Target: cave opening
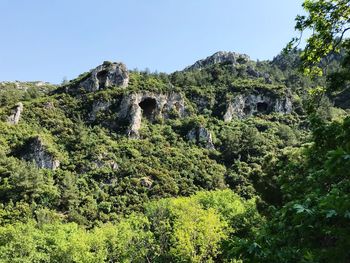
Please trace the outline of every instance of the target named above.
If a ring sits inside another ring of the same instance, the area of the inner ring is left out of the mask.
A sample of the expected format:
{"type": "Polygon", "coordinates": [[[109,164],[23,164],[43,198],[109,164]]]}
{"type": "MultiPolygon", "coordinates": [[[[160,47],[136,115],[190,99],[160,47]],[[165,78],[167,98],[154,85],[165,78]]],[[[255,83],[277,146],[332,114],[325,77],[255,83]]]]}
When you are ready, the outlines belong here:
{"type": "Polygon", "coordinates": [[[251,107],[248,105],[246,105],[243,109],[244,114],[247,115],[251,114],[251,107]]]}
{"type": "Polygon", "coordinates": [[[156,111],[157,104],[155,99],[153,98],[147,98],[143,100],[139,103],[140,108],[141,106],[143,116],[149,120],[153,120],[155,109],[156,111]]]}
{"type": "Polygon", "coordinates": [[[106,83],[108,74],[108,71],[107,70],[103,70],[97,73],[97,78],[99,82],[99,85],[100,89],[103,88],[101,89],[105,88],[106,83]]]}
{"type": "Polygon", "coordinates": [[[258,113],[263,113],[268,114],[269,112],[269,108],[267,103],[265,102],[261,102],[257,103],[257,109],[258,113]]]}

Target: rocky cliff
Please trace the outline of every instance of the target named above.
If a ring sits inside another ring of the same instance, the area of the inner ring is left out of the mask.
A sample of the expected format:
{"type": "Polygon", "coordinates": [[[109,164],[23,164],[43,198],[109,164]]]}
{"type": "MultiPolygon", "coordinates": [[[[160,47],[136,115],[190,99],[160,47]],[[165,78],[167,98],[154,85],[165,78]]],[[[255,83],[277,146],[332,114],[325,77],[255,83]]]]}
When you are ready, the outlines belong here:
{"type": "Polygon", "coordinates": [[[97,67],[91,71],[89,76],[85,80],[80,83],[79,87],[82,88],[88,92],[92,92],[114,86],[119,86],[126,87],[129,81],[128,72],[125,65],[121,63],[104,62],[103,64],[97,67]]]}
{"type": "Polygon", "coordinates": [[[256,63],[247,56],[228,52],[219,52],[206,59],[202,60],[185,70],[169,74],[135,70],[128,70],[124,64],[115,62],[106,62],[49,92],[36,93],[38,86],[29,87],[25,93],[22,85],[10,83],[0,87],[0,156],[8,159],[12,170],[19,164],[20,171],[2,173],[3,178],[15,177],[4,182],[20,182],[27,169],[34,175],[30,178],[38,178],[51,185],[39,192],[39,199],[46,199],[44,191],[58,185],[52,195],[55,200],[66,200],[61,203],[50,204],[73,220],[104,222],[115,220],[118,213],[131,212],[141,208],[142,203],[165,197],[190,195],[197,191],[218,189],[230,187],[245,198],[251,198],[254,183],[260,189],[265,187],[263,177],[257,179],[257,172],[265,171],[270,164],[271,157],[279,155],[285,147],[294,147],[304,142],[308,135],[306,122],[302,112],[295,112],[298,96],[281,73],[267,63],[256,63]],[[79,199],[69,200],[79,192],[79,199]],[[32,164],[41,169],[32,169],[32,164]],[[72,206],[75,212],[70,214],[72,206]]]}
{"type": "MultiPolygon", "coordinates": [[[[187,121],[201,116],[211,123],[222,121],[229,123],[235,120],[242,120],[250,117],[274,114],[293,114],[293,103],[291,91],[286,87],[270,84],[269,74],[258,71],[248,56],[230,52],[218,52],[207,58],[199,61],[179,73],[184,81],[178,82],[173,75],[163,75],[163,80],[159,75],[140,72],[129,72],[124,64],[115,62],[106,62],[56,90],[52,95],[58,98],[54,108],[51,100],[43,100],[41,106],[37,109],[45,109],[45,114],[57,114],[66,115],[75,119],[75,115],[84,112],[85,115],[78,120],[88,125],[104,127],[120,136],[136,139],[142,139],[140,132],[143,125],[150,125],[175,120],[181,123],[183,119],[187,121]],[[203,85],[193,84],[190,78],[202,78],[203,85]],[[242,66],[246,75],[237,74],[236,66],[242,66]],[[217,64],[223,68],[219,71],[210,67],[217,64]],[[66,103],[74,101],[73,106],[67,106],[66,103]],[[221,83],[219,78],[228,80],[221,83]],[[221,78],[220,73],[226,77],[221,78]],[[247,76],[251,79],[247,82],[247,76]],[[46,109],[52,109],[49,113],[46,109]]],[[[40,168],[45,168],[54,170],[60,168],[60,161],[54,156],[41,138],[37,136],[29,142],[21,158],[34,163],[40,168]]],[[[203,123],[189,126],[181,133],[182,139],[209,150],[213,150],[217,148],[213,139],[216,133],[203,123]]],[[[8,108],[6,117],[9,124],[14,125],[20,123],[23,114],[28,119],[38,115],[30,110],[23,111],[23,106],[22,102],[17,102],[12,108],[8,108]]],[[[90,168],[82,166],[79,171],[89,171],[94,167],[99,169],[107,167],[117,171],[118,165],[114,158],[101,157],[106,153],[102,152],[91,160],[90,168]]],[[[40,121],[48,130],[56,126],[55,121],[43,121],[44,117],[40,116],[40,121]]],[[[66,129],[68,134],[73,131],[66,129]]],[[[58,133],[65,129],[61,127],[58,133]]]]}
{"type": "Polygon", "coordinates": [[[186,68],[185,70],[196,70],[201,69],[208,66],[220,63],[229,63],[234,65],[239,64],[244,64],[250,61],[250,57],[248,55],[231,52],[219,51],[208,57],[204,59],[200,60],[199,60],[192,65],[186,68]]]}
{"type": "Polygon", "coordinates": [[[7,122],[14,125],[18,124],[21,116],[21,114],[23,110],[23,104],[20,102],[19,102],[12,108],[11,113],[8,117],[7,120],[7,122]]]}
{"type": "MultiPolygon", "coordinates": [[[[170,118],[181,118],[191,115],[189,110],[193,105],[197,108],[198,112],[204,112],[210,108],[215,111],[218,104],[217,98],[196,97],[187,92],[171,91],[153,91],[148,88],[144,89],[137,87],[137,90],[133,91],[126,87],[128,86],[130,75],[124,64],[120,63],[104,62],[103,64],[95,68],[84,77],[72,86],[77,91],[82,90],[89,93],[96,92],[115,87],[120,87],[124,89],[117,99],[97,99],[93,100],[88,116],[88,120],[93,122],[96,121],[97,115],[102,116],[111,111],[115,113],[117,117],[115,120],[109,120],[109,127],[119,127],[119,122],[127,124],[126,134],[131,138],[139,138],[139,131],[144,120],[146,120],[151,123],[161,119],[166,120],[170,118]],[[186,105],[189,101],[192,106],[186,105]]],[[[251,88],[243,91],[235,90],[228,92],[232,95],[232,99],[228,100],[224,106],[225,110],[221,117],[224,121],[228,122],[235,118],[241,119],[257,115],[266,115],[274,113],[285,114],[290,114],[293,110],[293,105],[291,93],[287,88],[284,91],[264,88],[259,89],[255,88],[251,88]]],[[[184,70],[197,70],[218,63],[230,63],[233,65],[244,64],[250,61],[248,56],[230,52],[218,52],[213,55],[203,60],[198,61],[193,65],[184,70]]],[[[198,142],[204,138],[205,144],[199,143],[210,149],[214,149],[210,133],[205,133],[203,129],[195,129],[187,135],[193,140],[198,142]]],[[[268,73],[259,73],[251,64],[244,69],[253,77],[265,79],[265,83],[270,81],[268,73]]]]}
{"type": "Polygon", "coordinates": [[[124,96],[121,105],[119,113],[119,119],[126,119],[129,123],[129,127],[127,133],[129,137],[136,138],[138,137],[138,132],[141,126],[141,122],[143,118],[151,122],[159,118],[167,119],[172,115],[180,118],[186,115],[186,110],[183,96],[178,93],[167,93],[167,94],[143,91],[141,92],[133,93],[129,95],[124,96]]]}
{"type": "Polygon", "coordinates": [[[99,90],[102,90],[113,87],[127,87],[129,80],[129,73],[125,65],[122,63],[105,61],[102,65],[100,65],[86,73],[81,74],[77,79],[73,80],[66,84],[62,87],[58,89],[58,92],[67,92],[73,94],[78,94],[83,91],[84,93],[95,92],[99,90]]]}
{"type": "Polygon", "coordinates": [[[36,137],[31,138],[26,144],[20,154],[21,158],[29,162],[34,162],[38,168],[43,168],[48,169],[55,170],[60,167],[60,162],[48,149],[48,145],[45,145],[44,141],[43,140],[40,136],[36,136],[36,137]]]}
{"type": "Polygon", "coordinates": [[[287,114],[292,112],[293,108],[292,100],[290,92],[286,91],[286,93],[282,95],[278,95],[274,92],[268,91],[258,91],[255,90],[244,93],[236,93],[232,100],[228,101],[226,111],[223,117],[224,121],[228,122],[235,118],[242,119],[250,116],[259,114],[264,115],[274,113],[287,114]]]}

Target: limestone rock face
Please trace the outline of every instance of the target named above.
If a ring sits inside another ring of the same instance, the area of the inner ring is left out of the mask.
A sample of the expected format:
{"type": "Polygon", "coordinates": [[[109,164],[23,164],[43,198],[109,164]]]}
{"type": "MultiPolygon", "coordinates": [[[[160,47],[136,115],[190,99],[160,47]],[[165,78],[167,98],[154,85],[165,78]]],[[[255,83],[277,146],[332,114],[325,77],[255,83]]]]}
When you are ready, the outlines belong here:
{"type": "Polygon", "coordinates": [[[12,108],[11,114],[12,115],[8,116],[7,122],[14,125],[18,124],[21,116],[21,114],[23,110],[23,105],[20,101],[19,103],[17,103],[13,109],[12,108]]]}
{"type": "Polygon", "coordinates": [[[55,170],[60,166],[60,161],[54,157],[51,153],[48,152],[47,148],[40,137],[36,137],[32,139],[31,140],[27,147],[26,152],[23,156],[23,160],[24,159],[28,161],[33,162],[39,167],[37,168],[44,168],[48,169],[55,170]]]}
{"type": "Polygon", "coordinates": [[[124,97],[121,103],[119,114],[119,119],[123,119],[129,121],[129,127],[127,133],[129,137],[134,138],[138,138],[139,134],[138,132],[141,126],[142,118],[145,118],[152,122],[158,118],[162,118],[166,119],[172,117],[172,115],[177,115],[177,117],[182,117],[186,114],[185,111],[185,106],[184,99],[182,95],[178,93],[172,93],[164,94],[149,92],[145,91],[145,92],[134,93],[124,96],[124,97]]]}
{"type": "Polygon", "coordinates": [[[91,112],[90,112],[88,117],[89,119],[89,121],[95,121],[98,113],[107,109],[111,106],[111,102],[107,101],[104,101],[98,100],[93,102],[91,112]]]}
{"type": "Polygon", "coordinates": [[[79,87],[82,88],[88,92],[92,92],[110,87],[115,86],[127,87],[129,80],[129,75],[126,67],[124,64],[120,63],[104,62],[103,64],[97,67],[91,71],[90,76],[79,84],[79,87]]]}
{"type": "Polygon", "coordinates": [[[229,122],[234,118],[243,119],[243,118],[258,114],[269,114],[275,112],[284,114],[291,113],[292,109],[292,101],[290,95],[282,96],[284,97],[273,96],[272,94],[264,93],[252,93],[250,94],[240,94],[234,97],[234,99],[228,103],[226,112],[223,117],[225,122],[229,122]]]}
{"type": "Polygon", "coordinates": [[[252,67],[250,66],[248,66],[246,71],[249,76],[256,78],[264,78],[265,82],[269,84],[272,84],[272,81],[269,74],[267,73],[263,73],[258,71],[252,67]]]}
{"type": "Polygon", "coordinates": [[[209,130],[203,127],[199,127],[197,128],[191,129],[187,135],[187,139],[191,141],[193,141],[198,145],[199,145],[208,149],[215,149],[213,142],[212,136],[209,130]]]}
{"type": "Polygon", "coordinates": [[[99,155],[98,157],[93,163],[95,167],[93,168],[107,168],[111,169],[115,171],[119,169],[119,167],[117,163],[113,160],[108,158],[107,156],[103,155],[99,155]]]}
{"type": "Polygon", "coordinates": [[[219,63],[224,63],[241,64],[245,63],[249,61],[250,61],[250,57],[248,55],[235,53],[236,52],[230,52],[220,51],[213,54],[213,55],[206,58],[198,61],[194,64],[186,68],[185,70],[193,70],[200,69],[207,66],[213,65],[219,63]]]}

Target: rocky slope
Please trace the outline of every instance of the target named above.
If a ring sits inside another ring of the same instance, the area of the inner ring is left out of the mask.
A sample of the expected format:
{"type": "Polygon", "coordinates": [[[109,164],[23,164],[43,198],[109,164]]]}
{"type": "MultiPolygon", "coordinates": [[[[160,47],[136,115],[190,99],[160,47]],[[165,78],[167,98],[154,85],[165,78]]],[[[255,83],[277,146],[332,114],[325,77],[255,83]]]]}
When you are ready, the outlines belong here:
{"type": "MultiPolygon", "coordinates": [[[[318,87],[324,79],[311,80],[302,76],[292,66],[297,60],[281,55],[273,61],[256,62],[243,55],[226,52],[219,52],[187,69],[170,74],[130,71],[121,63],[107,62],[58,87],[29,83],[3,83],[0,88],[0,234],[3,249],[0,258],[27,262],[44,260],[91,262],[174,262],[179,261],[222,262],[259,260],[259,255],[270,255],[260,245],[262,241],[273,245],[278,254],[288,232],[299,237],[301,219],[314,225],[328,245],[330,235],[322,233],[322,227],[333,221],[338,225],[345,225],[349,208],[333,206],[340,192],[347,205],[348,181],[345,177],[349,148],[347,144],[349,120],[345,111],[332,107],[325,96],[316,96],[317,103],[309,103],[306,87],[318,87]],[[310,122],[305,113],[310,107],[317,104],[318,117],[310,122]],[[182,257],[184,250],[189,256],[182,257]],[[338,183],[331,185],[336,177],[338,183]]],[[[307,223],[303,229],[306,239],[316,233],[307,223]]],[[[337,105],[345,106],[347,94],[340,91],[343,100],[337,100],[337,105]]],[[[286,248],[284,255],[294,255],[294,245],[286,248]]],[[[309,258],[309,250],[301,254],[309,258]]],[[[341,245],[346,238],[338,240],[341,245]]]]}
{"type": "MultiPolygon", "coordinates": [[[[19,164],[18,167],[29,166],[27,178],[37,178],[42,192],[49,191],[49,197],[34,200],[37,205],[44,200],[55,210],[62,212],[69,220],[84,224],[109,221],[121,213],[128,213],[140,209],[144,202],[165,197],[189,195],[201,190],[210,190],[230,187],[247,199],[258,193],[263,200],[270,198],[269,193],[273,190],[273,178],[259,178],[270,166],[271,156],[279,154],[286,147],[292,147],[303,142],[308,132],[302,116],[300,95],[293,86],[281,79],[281,75],[289,76],[269,62],[257,62],[250,60],[248,56],[229,52],[218,52],[204,60],[200,60],[184,70],[170,74],[129,71],[124,64],[117,62],[107,62],[58,87],[47,84],[33,84],[27,89],[23,89],[21,84],[6,83],[0,89],[3,95],[0,107],[0,154],[19,164]]],[[[14,165],[13,171],[2,175],[11,177],[18,174],[14,165]]],[[[13,197],[11,190],[2,194],[9,200],[13,197]]]]}
{"type": "MultiPolygon", "coordinates": [[[[124,64],[115,62],[106,62],[87,73],[82,74],[79,78],[71,81],[63,87],[59,87],[53,94],[70,94],[84,104],[90,104],[86,116],[86,122],[105,125],[113,130],[120,130],[124,126],[124,134],[131,138],[140,138],[139,132],[143,122],[152,123],[170,119],[178,119],[194,116],[202,111],[209,110],[213,112],[220,112],[220,106],[223,110],[215,117],[226,122],[242,119],[257,115],[286,114],[293,114],[293,100],[291,91],[286,87],[263,86],[270,83],[269,73],[261,73],[254,67],[254,63],[248,56],[231,52],[218,52],[207,58],[198,61],[184,71],[203,71],[217,65],[229,65],[235,68],[244,66],[248,78],[255,79],[262,78],[262,82],[256,87],[252,86],[239,89],[233,87],[226,90],[230,98],[224,102],[219,100],[220,96],[214,96],[214,103],[207,98],[199,98],[187,91],[185,86],[175,89],[171,84],[167,90],[154,91],[148,88],[144,89],[139,86],[129,88],[130,74],[124,64]],[[112,91],[115,87],[118,91],[117,98],[106,97],[97,99],[93,97],[103,91],[112,91]],[[111,120],[110,118],[100,119],[112,112],[116,118],[111,120]],[[92,100],[87,99],[90,92],[92,96],[92,100]]],[[[34,149],[29,150],[30,154],[24,159],[33,160],[41,168],[58,169],[59,160],[53,160],[45,151],[39,139],[36,142],[28,145],[34,149]]],[[[191,141],[207,149],[216,149],[210,130],[201,125],[188,131],[183,139],[191,141]]],[[[23,110],[23,102],[18,102],[9,113],[6,120],[11,124],[18,124],[23,110]]],[[[27,90],[27,86],[15,81],[16,89],[27,90]]],[[[37,82],[30,84],[36,87],[42,87],[49,84],[37,82]]]]}

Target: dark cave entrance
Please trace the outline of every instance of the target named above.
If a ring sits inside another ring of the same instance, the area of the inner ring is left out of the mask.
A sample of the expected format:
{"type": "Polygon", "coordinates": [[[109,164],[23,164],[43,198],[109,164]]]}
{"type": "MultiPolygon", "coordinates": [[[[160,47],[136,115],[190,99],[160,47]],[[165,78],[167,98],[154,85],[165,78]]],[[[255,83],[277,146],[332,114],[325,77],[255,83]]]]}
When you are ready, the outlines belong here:
{"type": "Polygon", "coordinates": [[[140,108],[141,106],[143,116],[149,120],[153,120],[155,109],[156,111],[157,104],[155,99],[151,98],[147,98],[143,100],[139,103],[140,108]]]}
{"type": "Polygon", "coordinates": [[[97,78],[99,82],[99,85],[100,89],[103,88],[101,89],[105,88],[106,83],[108,74],[108,71],[107,70],[103,70],[97,73],[97,78]]]}
{"type": "Polygon", "coordinates": [[[251,112],[251,107],[248,105],[244,107],[243,110],[243,111],[245,115],[249,115],[251,112]]]}
{"type": "Polygon", "coordinates": [[[260,102],[258,103],[257,104],[257,109],[258,113],[263,113],[267,114],[270,113],[268,104],[265,102],[260,102]]]}

